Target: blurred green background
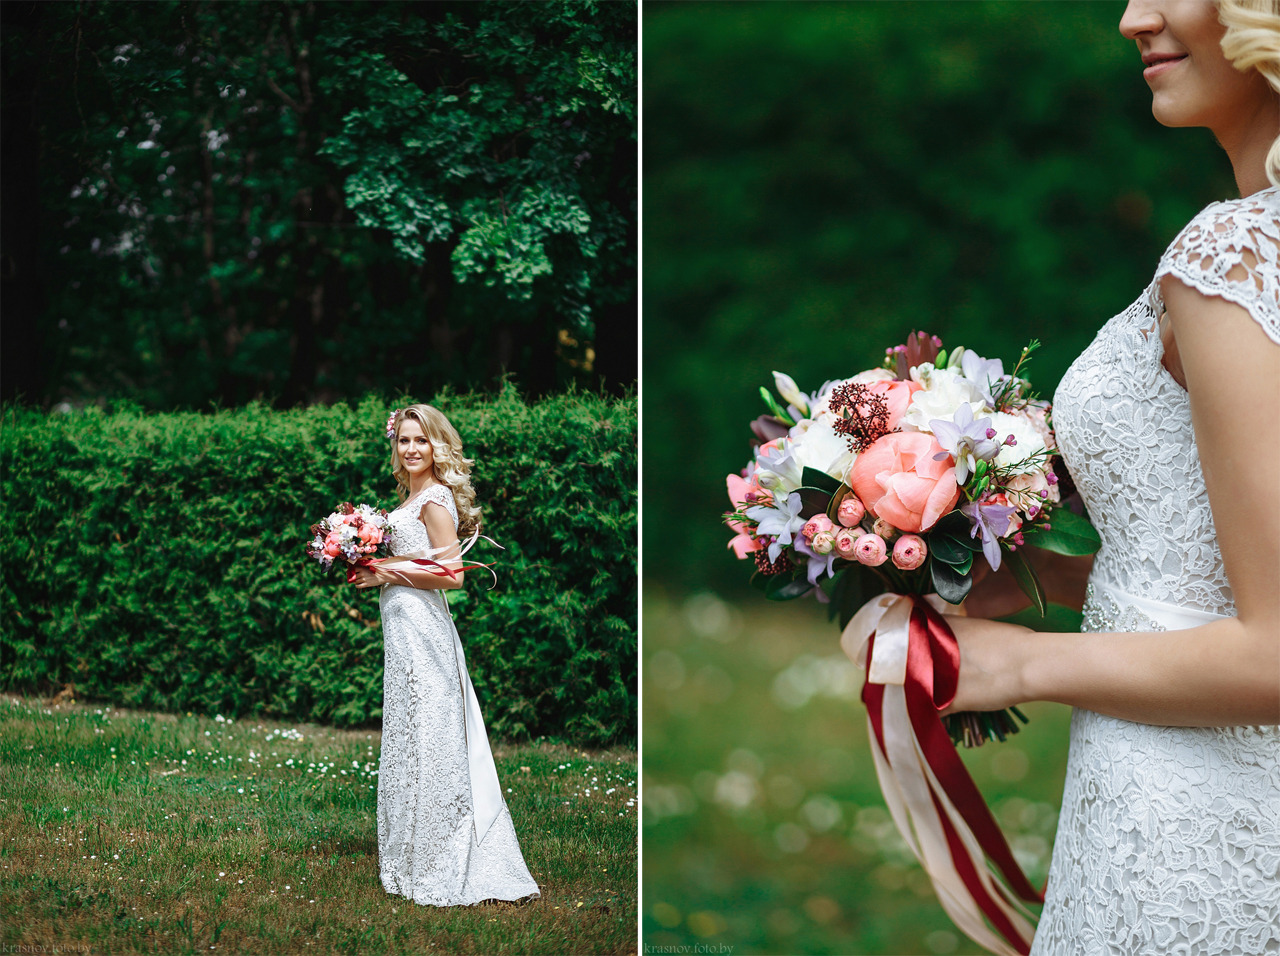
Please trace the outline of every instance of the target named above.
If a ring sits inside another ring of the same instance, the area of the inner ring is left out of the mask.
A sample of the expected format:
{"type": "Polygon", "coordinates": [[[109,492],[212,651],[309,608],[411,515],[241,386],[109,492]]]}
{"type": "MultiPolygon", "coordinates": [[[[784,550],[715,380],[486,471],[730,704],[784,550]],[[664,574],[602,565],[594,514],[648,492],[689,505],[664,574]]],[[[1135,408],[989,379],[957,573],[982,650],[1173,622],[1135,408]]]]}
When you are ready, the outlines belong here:
{"type": "MultiPolygon", "coordinates": [[[[749,421],[765,410],[756,393],[778,368],[807,390],[873,365],[914,328],[1010,362],[1031,337],[1042,339],[1030,376],[1046,397],[1102,324],[1141,294],[1169,240],[1207,202],[1236,195],[1229,164],[1205,129],[1168,130],[1154,122],[1137,52],[1116,30],[1124,3],[649,3],[643,15],[643,256],[644,764],[643,937],[648,946],[733,946],[732,953],[981,953],[952,927],[886,816],[867,749],[858,675],[846,663],[822,608],[810,601],[771,606],[747,586],[750,569],[727,551],[725,475],[743,467],[750,453],[749,421]]],[[[1046,704],[1017,740],[965,755],[1034,880],[1046,874],[1061,790],[1068,710],[1046,704]]]]}

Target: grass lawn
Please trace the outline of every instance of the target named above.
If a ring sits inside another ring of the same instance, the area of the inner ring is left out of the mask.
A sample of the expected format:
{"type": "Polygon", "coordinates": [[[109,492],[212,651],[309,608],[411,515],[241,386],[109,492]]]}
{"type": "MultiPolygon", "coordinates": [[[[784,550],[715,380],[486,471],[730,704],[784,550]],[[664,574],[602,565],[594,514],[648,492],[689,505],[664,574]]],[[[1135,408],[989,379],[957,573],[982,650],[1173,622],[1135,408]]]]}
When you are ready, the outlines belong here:
{"type": "MultiPolygon", "coordinates": [[[[653,952],[744,954],[983,954],[955,928],[937,901],[930,883],[897,832],[883,802],[868,747],[865,710],[860,700],[862,677],[839,648],[837,627],[810,600],[774,605],[753,593],[733,603],[711,594],[669,595],[649,584],[644,604],[643,882],[642,943],[653,952]]],[[[1007,742],[961,752],[1022,865],[1037,887],[1045,880],[1064,779],[1069,709],[1054,704],[1024,707],[1032,723],[1007,742]]]]}
{"type": "Polygon", "coordinates": [[[386,894],[379,880],[376,827],[378,733],[194,715],[178,716],[6,697],[0,708],[0,950],[75,953],[463,953],[502,954],[635,953],[637,918],[636,753],[625,748],[591,752],[549,743],[493,747],[498,771],[524,856],[543,897],[528,903],[435,908],[386,894]]]}

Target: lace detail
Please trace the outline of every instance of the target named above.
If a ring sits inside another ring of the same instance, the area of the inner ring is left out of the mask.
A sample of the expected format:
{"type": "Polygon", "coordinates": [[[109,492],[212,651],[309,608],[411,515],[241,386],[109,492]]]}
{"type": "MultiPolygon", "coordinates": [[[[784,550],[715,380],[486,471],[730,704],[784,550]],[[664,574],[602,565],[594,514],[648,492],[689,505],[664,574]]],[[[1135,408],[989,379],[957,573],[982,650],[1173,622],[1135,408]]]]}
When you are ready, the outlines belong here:
{"type": "MultiPolygon", "coordinates": [[[[1218,956],[1280,952],[1280,727],[1182,728],[1138,724],[1076,709],[1072,721],[1066,783],[1043,913],[1032,949],[1033,956],[1082,954],[1218,956]]],[[[1054,399],[1054,423],[1060,449],[1103,541],[1090,579],[1139,598],[1230,616],[1236,610],[1222,564],[1192,428],[1188,397],[1161,365],[1159,276],[1170,272],[1205,292],[1238,301],[1277,339],[1277,204],[1280,193],[1273,189],[1245,200],[1215,204],[1196,217],[1162,259],[1157,277],[1133,305],[1107,323],[1065,375],[1054,399]],[[1243,262],[1250,279],[1241,283],[1227,275],[1243,262]]],[[[1102,632],[1163,630],[1143,613],[1091,588],[1083,630],[1102,632]]]]}
{"type": "Polygon", "coordinates": [[[1244,199],[1211,204],[1193,219],[1168,248],[1161,260],[1151,290],[1151,310],[1158,317],[1164,310],[1159,281],[1165,275],[1172,275],[1206,295],[1221,297],[1244,307],[1261,325],[1272,340],[1280,344],[1280,187],[1271,187],[1244,199]]]}
{"type": "MultiPolygon", "coordinates": [[[[463,691],[455,649],[456,632],[441,591],[388,585],[382,591],[380,604],[385,646],[383,729],[378,778],[378,837],[381,880],[387,892],[411,898],[417,903],[440,906],[469,905],[488,899],[512,900],[541,894],[524,861],[506,802],[479,845],[474,835],[463,691]]],[[[421,505],[433,500],[447,507],[457,527],[457,511],[448,487],[433,484],[390,514],[392,553],[405,554],[431,547],[429,535],[418,516],[421,505]]]]}

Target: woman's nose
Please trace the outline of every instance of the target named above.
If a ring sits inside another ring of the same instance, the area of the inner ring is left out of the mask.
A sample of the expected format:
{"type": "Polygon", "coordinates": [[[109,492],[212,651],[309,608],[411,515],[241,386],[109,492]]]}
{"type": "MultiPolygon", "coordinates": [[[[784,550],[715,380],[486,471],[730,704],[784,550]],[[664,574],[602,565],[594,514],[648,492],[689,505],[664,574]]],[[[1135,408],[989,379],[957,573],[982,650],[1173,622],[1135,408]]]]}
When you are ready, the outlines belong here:
{"type": "Polygon", "coordinates": [[[1119,23],[1119,32],[1128,39],[1135,40],[1141,35],[1158,33],[1164,27],[1164,19],[1160,9],[1160,4],[1154,0],[1130,0],[1119,23]]]}

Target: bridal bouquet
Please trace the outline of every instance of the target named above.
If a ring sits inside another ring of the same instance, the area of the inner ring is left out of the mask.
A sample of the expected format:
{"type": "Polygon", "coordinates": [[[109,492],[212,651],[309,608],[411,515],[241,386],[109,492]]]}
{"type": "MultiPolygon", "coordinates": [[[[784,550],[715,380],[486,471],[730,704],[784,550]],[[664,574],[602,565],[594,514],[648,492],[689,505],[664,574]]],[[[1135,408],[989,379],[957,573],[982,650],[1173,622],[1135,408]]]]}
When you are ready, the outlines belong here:
{"type": "Polygon", "coordinates": [[[353,506],[350,502],[342,502],[337,510],[310,528],[312,539],[306,546],[307,555],[319,561],[323,569],[327,571],[339,560],[350,566],[385,555],[391,530],[386,511],[366,505],[353,506]]]}
{"type": "MultiPolygon", "coordinates": [[[[1008,562],[1018,583],[1043,615],[1046,605],[1043,587],[1019,549],[1030,544],[1073,555],[1095,552],[1099,539],[1087,520],[1060,506],[1066,473],[1056,452],[1049,405],[1039,400],[1021,374],[1039,342],[1024,347],[1013,371],[962,346],[947,352],[938,337],[915,332],[906,344],[887,350],[885,364],[804,394],[789,376],[775,372],[775,385],[785,407],[764,388],[760,390],[771,412],[751,424],[761,443],[742,474],[727,476],[729,497],[736,510],[724,516],[735,535],[730,544],[740,558],[755,559],[753,583],[772,599],[785,600],[813,593],[846,623],[867,598],[883,591],[919,595],[933,593],[952,606],[961,604],[971,588],[975,561],[984,560],[993,571],[1008,562]]],[[[952,738],[972,746],[1018,729],[1005,711],[948,720],[952,738]]]]}
{"type": "Polygon", "coordinates": [[[737,556],[755,561],[754,583],[771,599],[786,600],[812,593],[840,618],[844,651],[868,668],[863,694],[881,789],[900,832],[929,874],[944,907],[967,936],[997,952],[1027,952],[1032,930],[1019,900],[1042,901],[1021,871],[953,745],[974,746],[1018,730],[1008,711],[937,717],[954,699],[959,673],[959,646],[942,613],[962,603],[972,587],[976,564],[1009,565],[1016,580],[1043,615],[1045,593],[1022,549],[1030,544],[1067,554],[1091,554],[1101,542],[1088,520],[1061,506],[1070,480],[1057,453],[1049,405],[1035,397],[1024,370],[1039,342],[1024,347],[1012,370],[961,346],[946,352],[937,337],[914,332],[905,344],[887,350],[884,364],[804,394],[789,376],[774,372],[779,399],[760,389],[770,413],[751,423],[759,443],[745,470],[726,479],[733,511],[725,515],[737,556]]]}

